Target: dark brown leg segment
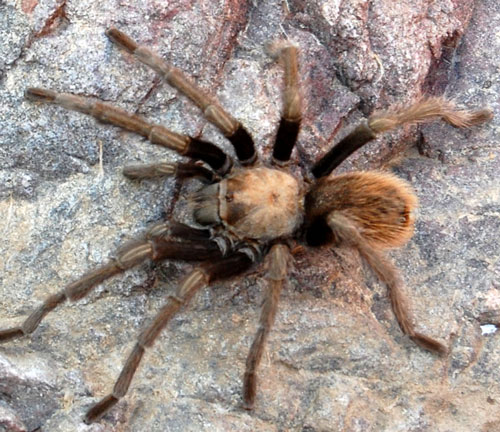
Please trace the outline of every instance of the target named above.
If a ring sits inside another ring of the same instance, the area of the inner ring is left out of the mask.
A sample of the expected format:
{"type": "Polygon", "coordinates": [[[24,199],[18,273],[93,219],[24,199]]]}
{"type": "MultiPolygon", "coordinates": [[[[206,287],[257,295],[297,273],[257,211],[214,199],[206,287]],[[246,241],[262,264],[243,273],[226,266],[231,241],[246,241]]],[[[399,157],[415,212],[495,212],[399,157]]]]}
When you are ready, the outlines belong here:
{"type": "Polygon", "coordinates": [[[226,257],[217,259],[205,264],[191,272],[180,284],[175,294],[170,297],[166,305],[162,307],[150,325],[142,331],[117,380],[112,392],[92,407],[86,414],[84,420],[87,424],[95,422],[100,418],[125,395],[146,349],[151,347],[161,332],[181,307],[187,304],[198,290],[216,279],[223,279],[245,271],[254,263],[246,254],[236,252],[226,257]]]}
{"type": "Polygon", "coordinates": [[[169,230],[171,236],[193,241],[208,240],[211,235],[209,230],[205,229],[198,229],[176,221],[173,221],[168,224],[169,230]]]}
{"type": "Polygon", "coordinates": [[[285,83],[283,94],[283,111],[278,130],[273,150],[273,162],[279,165],[284,165],[289,161],[292,150],[296,143],[301,123],[301,100],[299,92],[298,77],[298,49],[294,46],[278,44],[277,46],[271,48],[272,54],[276,55],[283,66],[285,83]]]}
{"type": "Polygon", "coordinates": [[[205,117],[213,124],[220,129],[223,134],[230,140],[241,163],[246,165],[254,163],[257,157],[253,141],[249,134],[241,124],[229,114],[181,71],[178,69],[168,64],[158,55],[145,46],[141,46],[124,33],[114,28],[110,28],[106,33],[111,41],[135,56],[139,61],[147,65],[164,78],[167,83],[185,95],[202,110],[205,117]]]}
{"type": "Polygon", "coordinates": [[[266,340],[276,317],[278,302],[282,287],[287,275],[287,266],[290,255],[288,248],[284,245],[274,245],[267,257],[268,267],[268,286],[262,306],[261,314],[259,322],[259,326],[246,361],[246,368],[243,383],[243,395],[244,405],[246,409],[253,409],[256,395],[257,377],[257,369],[261,360],[266,340]]]}
{"type": "Polygon", "coordinates": [[[342,215],[333,213],[328,218],[328,224],[331,228],[336,239],[342,243],[356,247],[359,251],[361,255],[375,272],[382,282],[384,282],[388,288],[391,305],[401,330],[406,334],[417,344],[423,348],[432,351],[442,354],[446,354],[448,350],[443,344],[427,336],[415,331],[408,298],[404,293],[402,281],[398,271],[390,261],[380,252],[369,245],[362,237],[358,230],[347,218],[342,215]]]}
{"type": "Polygon", "coordinates": [[[223,151],[213,144],[188,136],[175,133],[160,125],[153,124],[137,115],[129,113],[121,109],[105,103],[66,93],[60,93],[50,90],[38,88],[28,88],[25,95],[29,99],[59,105],[69,110],[78,111],[96,118],[100,122],[114,125],[143,136],[148,139],[151,143],[166,147],[184,156],[202,160],[212,167],[215,171],[222,175],[226,174],[232,166],[232,161],[223,151]]]}
{"type": "Polygon", "coordinates": [[[148,259],[154,260],[175,259],[189,261],[199,261],[208,259],[221,258],[221,252],[215,243],[208,240],[188,241],[178,242],[166,240],[159,236],[152,236],[153,232],[157,234],[164,233],[165,229],[159,225],[155,225],[145,240],[139,240],[128,243],[118,250],[114,260],[89,272],[57,293],[48,297],[43,304],[34,311],[24,322],[21,326],[7,329],[0,331],[0,343],[32,333],[38,326],[43,318],[60,304],[67,300],[76,301],[88,295],[94,287],[106,280],[135,266],[148,259]]]}
{"type": "Polygon", "coordinates": [[[355,151],[373,139],[379,134],[405,124],[419,124],[441,119],[455,127],[462,128],[468,128],[486,122],[492,118],[492,112],[488,109],[481,109],[476,111],[468,110],[458,110],[453,102],[440,97],[427,97],[420,100],[406,108],[375,112],[368,120],[367,124],[362,124],[338,143],[313,166],[312,173],[317,178],[329,175],[334,169],[355,151]]]}
{"type": "Polygon", "coordinates": [[[327,153],[313,166],[312,171],[313,175],[317,178],[329,175],[329,174],[349,156],[355,151],[376,137],[376,134],[366,124],[362,124],[344,138],[327,153]]]}

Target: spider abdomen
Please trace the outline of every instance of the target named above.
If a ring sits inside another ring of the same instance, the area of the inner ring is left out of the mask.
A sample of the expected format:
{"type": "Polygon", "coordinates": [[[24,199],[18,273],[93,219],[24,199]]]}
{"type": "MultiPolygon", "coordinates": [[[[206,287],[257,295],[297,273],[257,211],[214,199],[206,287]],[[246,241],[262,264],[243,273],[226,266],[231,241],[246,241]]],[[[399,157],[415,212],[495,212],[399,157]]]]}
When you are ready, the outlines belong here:
{"type": "Polygon", "coordinates": [[[417,198],[411,186],[405,181],[392,174],[376,171],[354,172],[321,179],[306,196],[306,214],[309,230],[307,234],[309,243],[313,245],[325,244],[322,239],[334,241],[329,237],[328,219],[340,215],[358,228],[365,239],[375,247],[391,248],[400,246],[410,239],[413,233],[414,218],[412,213],[417,205],[417,198]]]}
{"type": "Polygon", "coordinates": [[[227,230],[242,240],[252,240],[267,241],[277,238],[290,236],[300,225],[303,218],[303,200],[297,180],[291,175],[280,170],[262,167],[240,169],[227,178],[222,180],[218,185],[211,185],[201,189],[195,198],[197,204],[194,215],[197,222],[207,225],[219,223],[223,224],[227,230]]]}

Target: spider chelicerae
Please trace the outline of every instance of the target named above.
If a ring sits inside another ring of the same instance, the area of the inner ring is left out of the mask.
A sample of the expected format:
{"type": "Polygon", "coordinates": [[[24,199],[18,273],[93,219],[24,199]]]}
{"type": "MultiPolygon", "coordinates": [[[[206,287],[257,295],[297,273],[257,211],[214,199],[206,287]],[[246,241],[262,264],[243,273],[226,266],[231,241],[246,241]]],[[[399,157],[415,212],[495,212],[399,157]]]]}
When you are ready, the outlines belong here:
{"type": "Polygon", "coordinates": [[[265,259],[267,284],[258,329],[248,355],[243,381],[243,401],[246,408],[253,408],[256,395],[257,371],[267,337],[275,319],[280,292],[287,277],[287,270],[293,257],[291,250],[298,245],[312,248],[345,245],[355,247],[388,289],[392,308],[402,331],[421,347],[442,354],[448,351],[444,344],[416,330],[400,276],[382,250],[403,245],[413,234],[413,213],[418,202],[410,184],[392,174],[380,171],[353,172],[334,176],[331,172],[352,153],[381,133],[406,123],[420,123],[440,118],[457,127],[469,127],[492,118],[490,110],[466,111],[457,110],[452,102],[440,97],[425,97],[408,107],[375,113],[334,146],[312,166],[307,178],[297,178],[286,169],[301,126],[301,100],[298,81],[298,49],[284,40],[270,46],[271,54],[279,60],[284,70],[283,109],[269,164],[259,159],[252,139],[245,128],[179,70],[169,65],[156,54],[117,29],[112,28],[106,32],[110,40],[153,69],[168,83],[186,96],[200,108],[207,120],[213,123],[233,145],[237,161],[211,143],[177,133],[105,103],[41,88],[29,88],[25,95],[32,100],[51,103],[88,114],[99,120],[142,135],[154,144],[166,147],[193,161],[184,163],[162,163],[126,167],[123,174],[132,179],[157,178],[174,175],[177,179],[197,178],[206,184],[190,197],[196,227],[173,221],[163,221],[150,228],[143,237],[124,245],[109,262],[89,272],[51,296],[19,326],[0,331],[0,343],[32,333],[47,314],[66,300],[76,301],[88,295],[96,285],[149,259],[156,261],[169,259],[202,262],[183,279],[153,320],[140,334],[111,392],[88,410],[84,420],[88,423],[98,420],[126,394],[146,349],[150,348],[173,316],[203,287],[213,282],[241,274],[265,259]]]}

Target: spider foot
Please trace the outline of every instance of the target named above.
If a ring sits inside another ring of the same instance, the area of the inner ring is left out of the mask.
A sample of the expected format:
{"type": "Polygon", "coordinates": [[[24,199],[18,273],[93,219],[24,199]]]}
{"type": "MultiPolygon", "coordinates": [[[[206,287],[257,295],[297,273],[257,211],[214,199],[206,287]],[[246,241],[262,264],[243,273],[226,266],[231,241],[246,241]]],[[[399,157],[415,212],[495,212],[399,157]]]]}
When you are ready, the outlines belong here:
{"type": "Polygon", "coordinates": [[[252,378],[252,382],[250,384],[247,380],[248,378],[249,377],[245,376],[245,380],[243,394],[243,407],[244,409],[249,411],[254,409],[255,400],[256,394],[256,388],[255,377],[252,378]]]}
{"type": "Polygon", "coordinates": [[[97,403],[92,406],[87,412],[84,417],[84,421],[86,424],[90,424],[98,420],[120,400],[111,394],[102,399],[97,403]]]}
{"type": "Polygon", "coordinates": [[[412,335],[410,335],[410,339],[414,341],[418,345],[426,350],[434,352],[444,356],[448,353],[448,348],[444,345],[436,340],[420,333],[415,333],[412,335]]]}
{"type": "Polygon", "coordinates": [[[8,329],[2,330],[0,330],[0,343],[6,342],[23,336],[24,335],[23,331],[20,328],[17,327],[8,329]]]}

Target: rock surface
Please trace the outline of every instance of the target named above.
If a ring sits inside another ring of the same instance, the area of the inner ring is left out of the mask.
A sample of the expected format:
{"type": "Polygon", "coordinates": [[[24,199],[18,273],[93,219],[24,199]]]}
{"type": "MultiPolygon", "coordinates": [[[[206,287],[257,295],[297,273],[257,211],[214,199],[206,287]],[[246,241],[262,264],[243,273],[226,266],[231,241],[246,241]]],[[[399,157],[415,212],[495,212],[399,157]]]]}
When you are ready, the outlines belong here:
{"type": "Polygon", "coordinates": [[[399,332],[383,287],[351,250],[345,248],[310,251],[297,257],[261,366],[257,407],[252,413],[241,409],[241,381],[246,355],[255,331],[263,285],[261,266],[242,278],[206,289],[173,321],[146,357],[127,396],[101,422],[87,427],[80,419],[90,404],[109,392],[137,335],[162,304],[189,266],[175,263],[146,264],[99,287],[83,301],[63,305],[47,317],[31,337],[0,345],[0,430],[11,431],[232,431],[328,431],[495,432],[500,430],[499,341],[495,325],[500,325],[500,190],[499,107],[500,77],[500,6],[496,0],[338,1],[150,1],[139,4],[126,0],[9,0],[0,2],[0,233],[0,328],[18,324],[42,300],[88,269],[106,260],[111,251],[172,211],[179,220],[187,216],[181,197],[194,188],[189,184],[179,191],[173,181],[132,183],[121,176],[121,167],[129,163],[178,159],[173,154],[147,144],[140,138],[59,108],[24,101],[24,88],[34,85],[104,99],[182,132],[205,137],[231,152],[231,148],[186,100],[108,42],[103,31],[114,24],[188,72],[252,132],[262,154],[269,155],[280,111],[281,69],[266,56],[264,43],[287,36],[301,47],[301,82],[306,103],[303,128],[294,160],[305,168],[356,122],[375,109],[412,100],[423,92],[451,95],[465,106],[489,105],[497,115],[489,125],[463,132],[442,124],[405,128],[375,141],[351,157],[338,171],[385,167],[412,181],[421,201],[415,238],[403,249],[390,253],[404,275],[420,330],[449,344],[450,355],[442,359],[419,349],[399,332]]]}

